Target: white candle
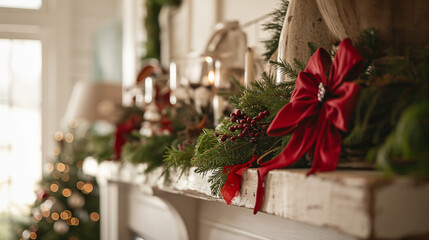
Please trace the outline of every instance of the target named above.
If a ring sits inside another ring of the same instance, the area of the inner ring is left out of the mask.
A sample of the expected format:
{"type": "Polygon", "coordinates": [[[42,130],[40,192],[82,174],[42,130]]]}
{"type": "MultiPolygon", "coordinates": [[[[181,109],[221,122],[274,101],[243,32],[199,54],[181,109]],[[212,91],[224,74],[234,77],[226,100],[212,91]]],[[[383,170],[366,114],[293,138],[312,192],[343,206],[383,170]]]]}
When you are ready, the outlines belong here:
{"type": "Polygon", "coordinates": [[[177,88],[177,68],[176,63],[172,62],[170,65],[170,91],[171,89],[170,98],[170,102],[172,105],[176,104],[177,100],[176,96],[176,92],[175,92],[177,88]]]}
{"type": "Polygon", "coordinates": [[[251,48],[248,48],[245,55],[245,65],[244,82],[244,86],[247,88],[251,86],[249,85],[255,81],[254,66],[254,61],[253,52],[251,48]]]}
{"type": "Polygon", "coordinates": [[[153,89],[154,91],[153,83],[153,79],[151,77],[147,77],[145,80],[145,94],[144,98],[147,105],[148,104],[152,102],[154,95],[153,89]]]}

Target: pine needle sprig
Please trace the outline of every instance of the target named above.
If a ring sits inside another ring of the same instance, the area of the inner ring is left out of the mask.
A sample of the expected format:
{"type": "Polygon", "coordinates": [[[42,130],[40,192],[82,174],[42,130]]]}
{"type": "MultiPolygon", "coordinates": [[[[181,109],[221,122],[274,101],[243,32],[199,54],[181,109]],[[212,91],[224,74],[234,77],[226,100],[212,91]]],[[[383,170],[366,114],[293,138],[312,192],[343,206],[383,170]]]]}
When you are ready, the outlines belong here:
{"type": "Polygon", "coordinates": [[[280,70],[281,74],[283,74],[287,76],[292,79],[296,79],[297,78],[300,71],[304,71],[305,67],[305,66],[302,62],[297,59],[294,59],[294,63],[293,66],[289,63],[282,59],[278,60],[280,61],[270,60],[269,59],[269,63],[273,66],[280,70]]]}
{"type": "Polygon", "coordinates": [[[190,167],[192,166],[190,160],[194,156],[195,152],[195,146],[196,142],[192,142],[182,149],[178,149],[180,148],[174,146],[168,147],[166,149],[164,157],[163,155],[163,160],[165,164],[165,169],[162,175],[166,175],[169,170],[172,169],[176,170],[180,169],[180,173],[179,178],[184,174],[189,171],[190,167]]]}
{"type": "Polygon", "coordinates": [[[269,119],[273,119],[275,115],[285,104],[289,102],[292,93],[294,88],[295,82],[284,82],[277,84],[274,75],[266,72],[265,72],[261,75],[261,79],[257,80],[251,87],[243,91],[242,95],[237,95],[230,98],[229,101],[235,108],[241,110],[250,116],[254,116],[265,110],[269,110],[270,114],[269,119]]]}
{"type": "Polygon", "coordinates": [[[263,30],[268,32],[271,33],[271,37],[267,40],[263,41],[264,47],[265,47],[265,51],[263,54],[265,61],[268,61],[273,54],[277,50],[281,33],[289,2],[288,0],[281,0],[280,5],[276,10],[269,14],[271,18],[267,23],[263,24],[263,30]]]}

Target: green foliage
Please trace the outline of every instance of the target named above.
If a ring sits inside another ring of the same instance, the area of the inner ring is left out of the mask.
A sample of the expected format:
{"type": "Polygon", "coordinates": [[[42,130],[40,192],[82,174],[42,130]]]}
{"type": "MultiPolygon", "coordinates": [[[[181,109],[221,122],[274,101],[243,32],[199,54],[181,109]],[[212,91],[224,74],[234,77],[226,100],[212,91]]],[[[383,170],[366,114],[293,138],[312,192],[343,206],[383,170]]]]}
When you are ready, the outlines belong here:
{"type": "Polygon", "coordinates": [[[147,32],[147,40],[145,44],[146,54],[143,59],[153,58],[160,59],[160,30],[159,19],[158,21],[160,11],[163,5],[167,5],[176,6],[180,5],[181,0],[147,0],[144,7],[147,11],[146,17],[144,21],[145,28],[147,32]]]}
{"type": "Polygon", "coordinates": [[[87,144],[88,153],[93,157],[99,161],[101,161],[111,159],[114,157],[114,147],[113,149],[114,142],[114,138],[113,134],[108,134],[102,135],[91,132],[89,132],[87,136],[88,140],[88,146],[87,144]]]}
{"type": "Polygon", "coordinates": [[[170,169],[176,169],[174,170],[180,169],[181,173],[180,174],[181,177],[184,173],[188,172],[191,166],[191,160],[195,153],[195,142],[193,142],[182,148],[177,147],[173,145],[169,148],[168,147],[164,156],[164,161],[166,165],[166,169],[165,173],[170,169]]]}
{"type": "Polygon", "coordinates": [[[287,75],[288,77],[292,79],[296,79],[298,76],[299,72],[304,71],[305,69],[305,64],[304,64],[300,61],[298,59],[294,58],[294,66],[293,66],[282,59],[279,60],[281,61],[270,60],[269,63],[274,66],[278,69],[280,70],[281,74],[287,75]]]}
{"type": "Polygon", "coordinates": [[[390,55],[380,57],[379,43],[367,33],[366,42],[372,49],[373,61],[369,63],[369,69],[373,69],[360,81],[368,87],[362,89],[358,100],[352,129],[343,142],[345,146],[372,148],[366,157],[371,160],[376,159],[378,164],[387,171],[392,171],[398,173],[414,173],[421,176],[429,176],[427,169],[427,161],[423,161],[419,154],[427,155],[427,152],[418,146],[425,146],[427,138],[415,131],[420,127],[423,133],[425,123],[420,120],[421,116],[416,113],[418,107],[411,107],[417,104],[417,106],[428,106],[423,104],[429,100],[428,94],[429,90],[429,49],[425,47],[410,47],[403,50],[404,56],[390,55]],[[413,145],[413,154],[408,150],[413,145]]]}
{"type": "Polygon", "coordinates": [[[270,14],[271,19],[266,23],[262,26],[264,31],[268,31],[271,35],[271,37],[267,40],[263,41],[264,46],[266,51],[262,54],[267,62],[277,49],[279,44],[279,41],[287,10],[289,2],[288,0],[280,0],[280,6],[270,14]]]}
{"type": "MultiPolygon", "coordinates": [[[[270,137],[266,135],[260,137],[257,143],[252,143],[247,139],[234,141],[228,140],[222,142],[219,138],[214,135],[214,131],[212,130],[205,129],[203,133],[198,139],[195,150],[195,155],[192,159],[192,165],[196,167],[195,172],[205,174],[210,172],[209,181],[211,189],[213,195],[219,195],[220,190],[225,182],[226,178],[222,172],[224,166],[244,163],[249,161],[254,154],[260,156],[265,153],[267,149],[273,148],[273,145],[279,144],[278,138],[270,137]]],[[[233,133],[226,129],[227,123],[227,119],[219,125],[221,126],[215,131],[222,134],[228,134],[232,135],[233,133]]],[[[265,159],[269,160],[275,156],[273,154],[269,154],[265,159]]]]}
{"type": "Polygon", "coordinates": [[[379,150],[376,156],[378,165],[383,169],[389,172],[393,171],[399,174],[411,174],[422,177],[429,177],[429,101],[425,101],[414,105],[408,108],[402,115],[395,129],[388,137],[379,150]]]}
{"type": "Polygon", "coordinates": [[[269,119],[273,119],[275,115],[285,104],[289,102],[292,93],[294,88],[295,82],[284,82],[276,84],[274,76],[271,74],[265,72],[261,75],[261,79],[252,84],[252,88],[245,89],[241,95],[237,95],[230,97],[229,102],[236,108],[241,110],[250,116],[255,116],[261,112],[265,110],[269,110],[270,114],[269,119]]]}
{"type": "Polygon", "coordinates": [[[381,44],[378,36],[378,32],[375,28],[371,28],[363,31],[359,38],[359,42],[355,45],[364,60],[364,64],[363,68],[365,71],[361,74],[360,78],[366,80],[373,76],[377,75],[373,66],[372,66],[374,59],[382,57],[385,51],[381,48],[381,44]]]}
{"type": "Polygon", "coordinates": [[[150,172],[163,164],[162,160],[167,151],[167,147],[169,147],[173,141],[175,137],[174,135],[155,135],[151,137],[143,137],[142,142],[129,142],[124,145],[123,150],[123,158],[128,161],[132,163],[146,163],[147,167],[145,171],[146,173],[150,172]]]}

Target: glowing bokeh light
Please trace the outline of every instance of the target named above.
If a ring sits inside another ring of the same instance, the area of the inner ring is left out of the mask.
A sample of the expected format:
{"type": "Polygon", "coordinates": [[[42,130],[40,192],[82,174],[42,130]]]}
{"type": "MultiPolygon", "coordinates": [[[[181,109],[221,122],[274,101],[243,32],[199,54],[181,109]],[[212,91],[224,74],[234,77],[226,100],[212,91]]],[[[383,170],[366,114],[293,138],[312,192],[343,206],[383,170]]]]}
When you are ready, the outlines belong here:
{"type": "Polygon", "coordinates": [[[93,221],[98,221],[100,218],[99,214],[96,212],[92,212],[90,215],[90,219],[93,221]]]}

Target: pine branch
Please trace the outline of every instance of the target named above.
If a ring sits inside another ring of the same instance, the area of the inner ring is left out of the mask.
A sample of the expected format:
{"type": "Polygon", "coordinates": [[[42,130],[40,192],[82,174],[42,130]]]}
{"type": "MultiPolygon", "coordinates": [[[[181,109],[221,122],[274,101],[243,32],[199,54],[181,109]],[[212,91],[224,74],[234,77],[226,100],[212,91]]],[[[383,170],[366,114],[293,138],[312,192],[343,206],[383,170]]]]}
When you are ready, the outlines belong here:
{"type": "Polygon", "coordinates": [[[271,33],[271,35],[270,39],[263,41],[263,43],[265,47],[265,51],[263,54],[265,60],[268,61],[273,54],[277,50],[282,29],[289,2],[289,1],[285,0],[281,0],[280,2],[280,6],[274,11],[270,14],[271,18],[267,23],[263,25],[263,30],[271,33]]]}
{"type": "Polygon", "coordinates": [[[195,153],[195,145],[196,143],[194,142],[181,149],[178,148],[173,146],[169,148],[167,146],[166,151],[163,162],[166,164],[165,169],[162,175],[166,175],[168,173],[169,169],[176,169],[174,170],[180,169],[180,174],[179,178],[185,173],[189,171],[190,167],[192,166],[190,161],[194,155],[195,153]]]}
{"type": "Polygon", "coordinates": [[[294,66],[297,71],[304,71],[306,67],[306,64],[305,64],[299,60],[295,58],[294,59],[294,66]]]}
{"type": "MultiPolygon", "coordinates": [[[[261,79],[257,80],[251,87],[247,89],[239,96],[235,96],[229,99],[230,102],[234,107],[243,111],[250,116],[256,115],[265,110],[268,110],[272,113],[277,113],[289,100],[294,88],[294,82],[285,82],[277,84],[276,83],[274,75],[269,73],[264,72],[261,76],[261,79]]],[[[274,114],[270,114],[270,119],[274,118],[274,114]]]]}
{"type": "MultiPolygon", "coordinates": [[[[269,63],[275,67],[279,70],[280,70],[281,74],[287,75],[288,77],[292,79],[296,79],[297,78],[301,68],[303,64],[298,60],[294,58],[294,62],[295,66],[293,68],[293,66],[282,59],[278,60],[280,61],[270,60],[269,63]]],[[[305,65],[304,68],[305,70],[305,65]]]]}

